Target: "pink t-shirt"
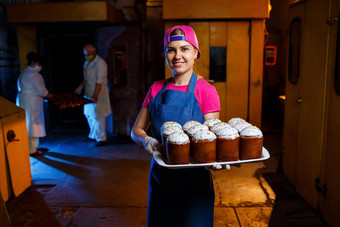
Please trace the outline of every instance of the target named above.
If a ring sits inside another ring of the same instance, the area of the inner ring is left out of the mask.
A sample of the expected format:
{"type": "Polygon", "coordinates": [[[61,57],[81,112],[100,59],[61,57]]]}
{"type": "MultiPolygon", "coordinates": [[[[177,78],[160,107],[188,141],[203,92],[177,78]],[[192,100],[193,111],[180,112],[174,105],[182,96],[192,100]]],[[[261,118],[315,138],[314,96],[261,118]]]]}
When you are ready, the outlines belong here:
{"type": "MultiPolygon", "coordinates": [[[[219,112],[220,110],[220,103],[218,94],[214,86],[213,86],[200,77],[197,81],[194,93],[198,102],[200,108],[203,114],[206,114],[214,112],[219,112]]],[[[165,81],[167,80],[160,80],[162,81],[157,81],[152,84],[149,90],[143,103],[143,107],[145,108],[149,108],[149,104],[150,100],[156,96],[160,91],[164,85],[165,81]]],[[[178,86],[177,86],[171,83],[169,83],[168,87],[167,85],[167,90],[175,90],[179,91],[186,92],[189,86],[190,85],[178,86]]]]}

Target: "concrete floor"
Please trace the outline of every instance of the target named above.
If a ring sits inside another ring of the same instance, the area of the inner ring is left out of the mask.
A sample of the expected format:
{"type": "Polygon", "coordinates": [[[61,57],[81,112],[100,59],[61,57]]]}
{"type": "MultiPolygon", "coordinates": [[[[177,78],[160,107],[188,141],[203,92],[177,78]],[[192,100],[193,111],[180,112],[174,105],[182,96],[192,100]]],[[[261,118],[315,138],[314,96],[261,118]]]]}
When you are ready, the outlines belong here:
{"type": "MultiPolygon", "coordinates": [[[[33,178],[33,185],[18,197],[10,200],[6,204],[13,226],[62,226],[97,227],[116,226],[122,227],[129,226],[146,226],[148,175],[151,156],[127,138],[110,136],[108,145],[104,147],[95,147],[94,142],[84,142],[83,140],[86,136],[86,130],[79,129],[77,130],[62,130],[51,133],[40,142],[51,150],[43,156],[38,158],[30,158],[33,178]]],[[[264,130],[264,142],[271,155],[270,159],[263,162],[244,164],[240,167],[232,166],[230,171],[225,170],[213,171],[213,175],[216,199],[215,204],[215,219],[214,226],[285,226],[327,226],[320,217],[296,192],[284,176],[279,173],[279,162],[281,151],[281,133],[264,130]]]]}

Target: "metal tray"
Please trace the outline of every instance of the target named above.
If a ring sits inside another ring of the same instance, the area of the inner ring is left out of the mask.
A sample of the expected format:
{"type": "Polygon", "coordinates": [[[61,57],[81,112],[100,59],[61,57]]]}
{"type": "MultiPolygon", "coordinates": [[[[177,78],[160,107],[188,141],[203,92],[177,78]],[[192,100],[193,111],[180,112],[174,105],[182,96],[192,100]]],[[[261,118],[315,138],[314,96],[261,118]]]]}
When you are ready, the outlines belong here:
{"type": "Polygon", "coordinates": [[[269,158],[270,156],[269,152],[263,146],[262,151],[262,157],[258,159],[240,160],[236,161],[220,162],[207,163],[203,163],[195,164],[197,163],[181,164],[174,164],[176,165],[171,164],[167,164],[164,162],[162,154],[158,151],[154,151],[153,154],[153,156],[157,163],[161,166],[171,169],[191,168],[200,167],[212,166],[217,164],[221,165],[225,165],[230,164],[228,165],[239,164],[255,162],[263,161],[269,158]]]}

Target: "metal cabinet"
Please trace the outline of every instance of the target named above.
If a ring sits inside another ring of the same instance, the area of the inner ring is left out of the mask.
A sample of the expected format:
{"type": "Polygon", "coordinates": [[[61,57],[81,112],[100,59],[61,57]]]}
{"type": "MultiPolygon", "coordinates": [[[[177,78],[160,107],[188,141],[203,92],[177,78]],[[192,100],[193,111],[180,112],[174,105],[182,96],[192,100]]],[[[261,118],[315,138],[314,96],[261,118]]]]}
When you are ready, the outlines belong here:
{"type": "Polygon", "coordinates": [[[12,195],[17,196],[30,186],[32,177],[31,175],[29,154],[27,130],[26,128],[25,111],[9,101],[0,96],[0,188],[4,201],[7,201],[12,195]]]}

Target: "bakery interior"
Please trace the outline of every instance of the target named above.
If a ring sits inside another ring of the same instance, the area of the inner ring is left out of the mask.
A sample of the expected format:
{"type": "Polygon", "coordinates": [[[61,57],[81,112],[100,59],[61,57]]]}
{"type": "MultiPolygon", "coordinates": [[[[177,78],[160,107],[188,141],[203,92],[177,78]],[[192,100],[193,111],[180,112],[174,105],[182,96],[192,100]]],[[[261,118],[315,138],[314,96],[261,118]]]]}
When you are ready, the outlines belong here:
{"type": "Polygon", "coordinates": [[[215,193],[214,226],[337,226],[340,200],[340,153],[339,129],[340,125],[340,0],[215,0],[211,1],[151,0],[59,1],[32,0],[28,1],[0,0],[0,226],[146,226],[148,178],[151,156],[131,140],[130,133],[150,85],[155,81],[170,77],[171,73],[165,63],[162,51],[164,31],[177,24],[188,24],[196,30],[202,56],[197,62],[196,69],[203,78],[214,86],[218,92],[221,104],[220,119],[225,122],[234,117],[239,117],[260,128],[264,136],[264,146],[270,154],[270,158],[263,161],[231,166],[230,170],[212,171],[215,193]],[[26,64],[26,54],[31,51],[39,52],[46,57],[46,63],[41,72],[48,90],[55,94],[71,93],[82,79],[83,48],[86,43],[94,43],[98,54],[108,62],[108,77],[112,114],[107,117],[108,144],[103,148],[82,141],[89,131],[82,105],[69,108],[61,108],[48,101],[44,102],[44,108],[47,136],[41,139],[41,143],[50,149],[43,157],[29,157],[24,110],[15,105],[17,93],[17,79],[26,64]]]}

